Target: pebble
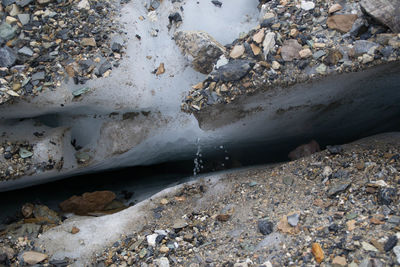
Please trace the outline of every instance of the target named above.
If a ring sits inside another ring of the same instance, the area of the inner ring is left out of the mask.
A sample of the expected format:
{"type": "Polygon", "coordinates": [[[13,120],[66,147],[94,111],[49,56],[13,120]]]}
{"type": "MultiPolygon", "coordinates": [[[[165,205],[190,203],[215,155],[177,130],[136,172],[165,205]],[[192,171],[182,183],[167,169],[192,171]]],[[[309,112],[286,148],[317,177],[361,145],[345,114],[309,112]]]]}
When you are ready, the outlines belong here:
{"type": "Polygon", "coordinates": [[[343,192],[349,188],[351,184],[350,182],[339,182],[339,183],[331,185],[329,190],[328,191],[328,195],[331,197],[333,197],[343,192]]]}
{"type": "Polygon", "coordinates": [[[305,58],[311,57],[313,55],[311,50],[307,48],[308,49],[303,49],[299,51],[299,53],[300,57],[304,59],[305,58]]]}
{"type": "Polygon", "coordinates": [[[384,245],[384,251],[386,252],[390,251],[397,245],[398,241],[398,239],[396,235],[391,235],[393,236],[390,236],[384,245]]]}
{"type": "Polygon", "coordinates": [[[224,82],[235,81],[239,80],[247,74],[250,70],[254,64],[251,61],[247,60],[238,59],[236,60],[229,61],[229,63],[220,67],[216,70],[216,73],[214,73],[215,77],[224,82]]]}
{"type": "Polygon", "coordinates": [[[29,48],[25,46],[23,47],[22,48],[18,50],[18,53],[23,55],[31,57],[32,55],[33,57],[34,52],[29,48]]]}
{"type": "Polygon", "coordinates": [[[244,54],[245,50],[244,46],[242,45],[238,45],[234,46],[234,47],[230,53],[230,57],[235,59],[239,58],[244,54]]]}
{"type": "Polygon", "coordinates": [[[395,246],[393,249],[394,254],[395,254],[397,259],[397,263],[400,264],[400,246],[395,246]]]}
{"type": "Polygon", "coordinates": [[[335,15],[331,16],[328,18],[326,23],[329,28],[345,33],[349,32],[351,30],[354,23],[357,18],[357,15],[351,14],[342,14],[340,15],[335,15]]]}
{"type": "Polygon", "coordinates": [[[318,262],[316,263],[321,263],[324,259],[324,253],[319,243],[313,243],[312,246],[312,254],[314,255],[315,259],[318,262]]]}
{"type": "Polygon", "coordinates": [[[342,6],[340,4],[336,3],[334,4],[330,7],[328,12],[331,14],[336,12],[342,9],[342,6]]]}
{"type": "Polygon", "coordinates": [[[315,8],[315,6],[314,2],[310,1],[302,1],[301,4],[301,8],[306,11],[307,11],[311,10],[315,8]]]}
{"type": "Polygon", "coordinates": [[[48,258],[49,257],[45,254],[34,251],[27,251],[22,254],[22,259],[23,257],[24,262],[30,265],[33,265],[41,262],[48,258]]]}
{"type": "Polygon", "coordinates": [[[161,267],[169,267],[170,265],[168,258],[164,257],[162,257],[160,258],[155,260],[155,262],[156,266],[161,267]]]}
{"type": "Polygon", "coordinates": [[[322,63],[323,64],[321,64],[316,68],[316,72],[322,75],[326,74],[327,68],[327,66],[326,65],[322,63]]]}
{"type": "Polygon", "coordinates": [[[261,234],[262,233],[264,235],[268,235],[272,233],[273,231],[273,223],[267,220],[261,220],[259,221],[258,222],[258,228],[261,234]]]}
{"type": "Polygon", "coordinates": [[[378,249],[372,245],[364,241],[362,243],[361,241],[362,248],[367,251],[378,252],[378,249]]]}
{"type": "Polygon", "coordinates": [[[299,221],[300,215],[297,213],[287,216],[288,223],[293,227],[296,227],[299,221]]]}
{"type": "Polygon", "coordinates": [[[253,34],[253,41],[259,44],[263,42],[265,34],[264,29],[260,29],[254,36],[253,34]]]}
{"type": "Polygon", "coordinates": [[[302,49],[302,46],[294,39],[288,39],[290,40],[285,40],[282,46],[281,51],[282,59],[285,61],[292,61],[295,59],[299,59],[300,57],[299,53],[302,49]]]}
{"type": "Polygon", "coordinates": [[[16,55],[13,50],[6,46],[0,48],[0,67],[10,67],[14,65],[17,59],[16,55]]]}
{"type": "Polygon", "coordinates": [[[332,261],[332,263],[333,267],[336,267],[347,266],[347,261],[345,257],[340,256],[336,256],[332,261]]]}

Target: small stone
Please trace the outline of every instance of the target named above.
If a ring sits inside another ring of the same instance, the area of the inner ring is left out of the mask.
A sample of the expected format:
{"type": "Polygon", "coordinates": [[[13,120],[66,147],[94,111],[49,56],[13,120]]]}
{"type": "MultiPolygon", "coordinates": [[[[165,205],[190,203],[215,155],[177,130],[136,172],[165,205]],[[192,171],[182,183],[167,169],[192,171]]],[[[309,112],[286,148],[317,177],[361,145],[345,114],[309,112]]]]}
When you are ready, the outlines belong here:
{"type": "Polygon", "coordinates": [[[367,251],[378,252],[378,249],[377,249],[372,245],[364,241],[362,243],[361,241],[362,248],[367,251]]]}
{"type": "Polygon", "coordinates": [[[331,14],[336,12],[342,9],[342,6],[340,4],[336,3],[334,4],[330,7],[328,12],[330,13],[328,14],[331,14]]]}
{"type": "Polygon", "coordinates": [[[395,254],[397,259],[397,263],[400,264],[400,246],[395,246],[393,249],[394,254],[395,254]]]}
{"type": "Polygon", "coordinates": [[[265,34],[264,29],[259,30],[253,37],[252,36],[253,41],[259,44],[262,42],[263,42],[265,34]]]}
{"type": "Polygon", "coordinates": [[[394,201],[397,196],[397,191],[395,188],[391,188],[390,187],[386,188],[380,188],[379,192],[378,193],[378,203],[381,205],[389,205],[394,201]]]}
{"type": "Polygon", "coordinates": [[[25,159],[26,158],[32,157],[33,155],[33,153],[24,148],[20,148],[19,150],[19,154],[21,158],[25,159]]]}
{"type": "Polygon", "coordinates": [[[120,53],[121,49],[122,49],[122,45],[120,43],[114,42],[111,47],[111,50],[114,52],[120,53]]]}
{"type": "Polygon", "coordinates": [[[261,48],[260,48],[256,45],[252,43],[250,46],[254,55],[256,56],[260,54],[261,52],[261,48]]]}
{"type": "Polygon", "coordinates": [[[31,55],[32,57],[34,52],[29,48],[25,46],[20,49],[18,51],[19,54],[31,57],[31,55]]]}
{"type": "Polygon", "coordinates": [[[166,205],[170,202],[166,199],[164,198],[160,200],[160,204],[165,205],[166,205]]]}
{"type": "Polygon", "coordinates": [[[289,35],[294,38],[296,38],[298,36],[299,32],[297,29],[291,29],[289,35]]]}
{"type": "Polygon", "coordinates": [[[347,190],[347,188],[349,188],[351,184],[350,182],[340,182],[342,183],[333,184],[328,191],[328,193],[329,197],[333,197],[347,190]]]}
{"type": "Polygon", "coordinates": [[[320,58],[326,54],[325,51],[321,50],[316,51],[313,55],[313,58],[316,60],[320,58]]]}
{"type": "Polygon", "coordinates": [[[162,258],[157,259],[154,261],[157,267],[169,267],[170,265],[168,258],[164,257],[160,257],[162,258]]]}
{"type": "Polygon", "coordinates": [[[47,4],[51,2],[53,0],[35,0],[40,4],[47,4]]]}
{"type": "Polygon", "coordinates": [[[214,72],[211,75],[220,80],[224,82],[235,81],[239,80],[245,76],[251,69],[254,65],[251,61],[247,60],[238,59],[236,60],[229,61],[229,63],[220,67],[214,72]]]}
{"type": "Polygon", "coordinates": [[[3,39],[7,41],[10,40],[16,36],[16,28],[12,26],[5,22],[4,21],[1,25],[0,23],[0,39],[3,39]]]}
{"type": "Polygon", "coordinates": [[[316,72],[322,75],[326,74],[327,68],[328,67],[324,64],[320,64],[316,69],[316,72]]]}
{"type": "Polygon", "coordinates": [[[139,257],[142,259],[143,258],[147,255],[147,251],[148,252],[146,248],[142,248],[139,253],[139,257]]]}
{"type": "Polygon", "coordinates": [[[78,97],[88,92],[91,89],[88,87],[84,87],[73,91],[72,94],[74,97],[78,97]]]}
{"type": "Polygon", "coordinates": [[[183,238],[186,242],[190,242],[193,241],[194,237],[193,234],[190,233],[186,233],[183,237],[183,238]]]}
{"type": "Polygon", "coordinates": [[[308,49],[303,49],[299,51],[299,54],[302,59],[307,58],[312,56],[312,52],[311,50],[307,48],[308,49]]]}
{"type": "Polygon", "coordinates": [[[80,229],[74,226],[73,228],[72,226],[71,233],[72,234],[76,234],[80,232],[80,229]]]}
{"type": "Polygon", "coordinates": [[[218,215],[217,215],[216,219],[219,221],[224,222],[228,221],[230,219],[231,215],[227,214],[220,214],[218,215]]]}
{"type": "Polygon", "coordinates": [[[332,261],[332,263],[333,267],[337,267],[346,266],[347,264],[346,258],[341,256],[336,256],[332,261]]]}
{"type": "Polygon", "coordinates": [[[323,170],[322,174],[324,177],[328,177],[332,174],[332,170],[331,167],[327,166],[325,166],[323,170]]]}
{"type": "Polygon", "coordinates": [[[324,259],[324,253],[319,243],[313,243],[312,246],[312,254],[314,255],[315,259],[318,262],[316,263],[321,263],[324,259]]]}
{"type": "Polygon", "coordinates": [[[16,18],[9,16],[7,16],[6,19],[6,23],[10,24],[11,25],[17,22],[18,20],[16,18]]]}
{"type": "Polygon", "coordinates": [[[297,213],[295,213],[289,216],[287,216],[288,223],[293,227],[296,227],[299,221],[300,215],[297,213]]]}
{"type": "Polygon", "coordinates": [[[391,251],[397,244],[398,240],[397,236],[395,235],[391,235],[393,236],[390,236],[384,245],[384,251],[387,252],[391,251]]]}
{"type": "Polygon", "coordinates": [[[32,216],[33,214],[34,205],[30,203],[27,203],[23,205],[21,209],[21,212],[24,217],[24,218],[28,218],[32,216]]]}
{"type": "Polygon", "coordinates": [[[355,228],[356,221],[354,220],[350,220],[346,222],[348,232],[349,231],[353,231],[355,228]]]}
{"type": "Polygon", "coordinates": [[[221,2],[217,0],[212,0],[211,2],[217,7],[222,7],[222,2],[221,2]]]}
{"type": "Polygon", "coordinates": [[[315,4],[311,1],[302,1],[300,6],[301,6],[302,9],[307,11],[311,10],[315,8],[315,4]]]}
{"type": "Polygon", "coordinates": [[[339,61],[343,58],[343,55],[339,52],[341,51],[335,50],[330,50],[327,56],[325,57],[324,62],[326,64],[330,66],[332,66],[337,65],[339,61]]]}
{"type": "Polygon", "coordinates": [[[165,71],[164,63],[160,63],[159,67],[157,68],[156,75],[158,76],[166,72],[165,71]]]}
{"type": "Polygon", "coordinates": [[[392,215],[394,216],[389,217],[388,221],[387,222],[392,224],[399,225],[400,225],[400,216],[392,215]]]}
{"type": "Polygon", "coordinates": [[[374,59],[374,57],[368,54],[364,54],[361,59],[362,63],[365,64],[372,62],[374,59]]]}
{"type": "Polygon", "coordinates": [[[85,215],[91,212],[99,211],[103,211],[106,206],[114,200],[116,196],[113,192],[109,191],[97,191],[89,193],[85,193],[81,196],[74,196],[64,201],[59,205],[62,211],[74,213],[78,215],[85,215]]]}
{"type": "Polygon", "coordinates": [[[326,47],[326,44],[324,43],[315,42],[313,45],[313,47],[317,49],[321,49],[326,47]]]}
{"type": "Polygon", "coordinates": [[[240,57],[244,54],[245,48],[243,45],[238,45],[234,46],[234,47],[230,53],[230,57],[234,58],[235,59],[236,59],[240,57]]]}
{"type": "Polygon", "coordinates": [[[82,38],[81,43],[82,46],[87,46],[96,47],[96,42],[94,38],[82,38]]]}
{"type": "Polygon", "coordinates": [[[293,59],[299,59],[300,57],[299,53],[302,49],[302,47],[298,42],[297,40],[293,39],[288,39],[290,40],[285,40],[281,49],[281,55],[283,60],[286,61],[293,61],[293,59]]]}
{"type": "Polygon", "coordinates": [[[343,33],[346,33],[350,31],[354,23],[357,18],[357,15],[353,14],[346,14],[344,15],[336,15],[330,16],[327,20],[327,26],[331,29],[333,29],[339,31],[343,33]]]}
{"type": "Polygon", "coordinates": [[[31,80],[32,78],[32,81],[40,80],[44,80],[45,76],[45,72],[43,70],[42,72],[38,72],[32,75],[31,80]]]}
{"type": "Polygon", "coordinates": [[[159,250],[161,253],[168,253],[169,252],[169,248],[167,246],[163,245],[162,245],[159,250]]]}
{"type": "Polygon", "coordinates": [[[79,9],[90,10],[90,4],[88,0],[82,0],[77,4],[77,8],[79,9]]]}
{"type": "Polygon", "coordinates": [[[264,235],[268,235],[272,233],[273,231],[273,223],[267,220],[261,220],[259,221],[258,222],[258,228],[261,234],[262,233],[264,235]]]}
{"type": "Polygon", "coordinates": [[[389,27],[393,32],[398,33],[400,32],[400,24],[399,3],[398,1],[384,0],[362,0],[360,2],[361,6],[365,11],[367,13],[373,18],[383,24],[389,27]]]}
{"type": "Polygon", "coordinates": [[[18,18],[22,25],[26,25],[27,24],[30,22],[30,14],[18,14],[18,18]]]}
{"type": "Polygon", "coordinates": [[[268,32],[265,37],[263,43],[263,50],[264,56],[266,59],[269,53],[275,46],[275,38],[276,34],[273,32],[268,32]]]}
{"type": "Polygon", "coordinates": [[[328,152],[332,155],[334,155],[339,154],[343,152],[343,150],[342,146],[338,145],[334,146],[329,146],[328,144],[327,148],[328,152]]]}
{"type": "Polygon", "coordinates": [[[155,247],[156,245],[156,240],[158,236],[159,235],[155,233],[155,234],[150,235],[146,236],[147,242],[150,246],[155,247]]]}
{"type": "Polygon", "coordinates": [[[23,253],[22,256],[23,259],[26,264],[33,265],[43,261],[49,257],[45,254],[34,251],[27,251],[23,253]]]}
{"type": "Polygon", "coordinates": [[[279,69],[281,65],[280,66],[279,62],[275,61],[273,61],[271,67],[273,68],[271,69],[278,70],[279,69]]]}

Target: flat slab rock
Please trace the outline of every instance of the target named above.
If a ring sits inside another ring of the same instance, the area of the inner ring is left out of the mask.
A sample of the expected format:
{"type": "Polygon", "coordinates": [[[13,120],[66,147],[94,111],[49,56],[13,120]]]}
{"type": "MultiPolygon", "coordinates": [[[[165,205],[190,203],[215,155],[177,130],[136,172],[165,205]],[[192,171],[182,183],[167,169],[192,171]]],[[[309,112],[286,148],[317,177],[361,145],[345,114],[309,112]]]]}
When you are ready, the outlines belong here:
{"type": "Polygon", "coordinates": [[[400,0],[362,0],[360,4],[363,9],[371,16],[378,21],[383,24],[390,28],[393,32],[398,33],[400,32],[400,0]]]}

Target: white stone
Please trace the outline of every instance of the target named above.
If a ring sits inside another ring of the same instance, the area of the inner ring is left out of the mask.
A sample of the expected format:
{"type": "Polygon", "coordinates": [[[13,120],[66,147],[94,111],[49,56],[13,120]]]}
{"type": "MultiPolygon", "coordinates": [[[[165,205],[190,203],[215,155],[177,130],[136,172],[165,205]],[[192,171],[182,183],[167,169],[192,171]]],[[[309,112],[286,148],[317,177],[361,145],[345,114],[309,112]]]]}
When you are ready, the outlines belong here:
{"type": "Polygon", "coordinates": [[[168,258],[164,257],[162,257],[160,258],[155,260],[154,263],[157,265],[155,266],[162,267],[169,267],[170,265],[168,258]]]}
{"type": "Polygon", "coordinates": [[[78,6],[77,4],[78,9],[82,9],[89,10],[90,8],[90,4],[88,0],[81,0],[78,4],[78,6]]]}
{"type": "Polygon", "coordinates": [[[324,177],[327,177],[331,175],[332,174],[332,170],[331,167],[327,166],[325,166],[322,174],[324,177]]]}
{"type": "Polygon", "coordinates": [[[393,249],[394,254],[395,254],[397,259],[397,263],[400,264],[400,246],[395,246],[393,249]]]}
{"type": "Polygon", "coordinates": [[[374,59],[374,57],[368,54],[363,54],[362,59],[362,63],[365,64],[366,64],[373,61],[374,59]]]}
{"type": "Polygon", "coordinates": [[[218,60],[215,66],[216,70],[217,69],[224,65],[228,64],[229,60],[224,56],[226,55],[221,55],[221,56],[218,60]]]}
{"type": "Polygon", "coordinates": [[[315,8],[315,4],[311,1],[302,1],[301,3],[301,7],[302,9],[307,11],[310,10],[314,9],[315,8]]]}
{"type": "Polygon", "coordinates": [[[146,237],[147,241],[150,246],[155,247],[156,245],[156,239],[158,236],[158,234],[154,233],[156,234],[149,235],[146,237]]]}
{"type": "Polygon", "coordinates": [[[230,57],[234,58],[235,59],[240,58],[244,53],[245,49],[243,45],[238,45],[234,46],[234,47],[230,53],[230,57]]]}
{"type": "Polygon", "coordinates": [[[266,267],[273,267],[272,263],[269,261],[267,261],[262,264],[266,267]]]}
{"type": "Polygon", "coordinates": [[[278,70],[279,69],[281,65],[280,66],[279,62],[275,61],[273,61],[271,67],[273,68],[271,69],[278,70]]]}
{"type": "Polygon", "coordinates": [[[263,43],[263,51],[266,59],[270,51],[274,48],[275,44],[275,38],[276,34],[273,32],[268,32],[265,37],[263,43]]]}
{"type": "Polygon", "coordinates": [[[363,249],[367,251],[378,252],[378,249],[376,248],[372,245],[364,241],[361,244],[363,249]]]}

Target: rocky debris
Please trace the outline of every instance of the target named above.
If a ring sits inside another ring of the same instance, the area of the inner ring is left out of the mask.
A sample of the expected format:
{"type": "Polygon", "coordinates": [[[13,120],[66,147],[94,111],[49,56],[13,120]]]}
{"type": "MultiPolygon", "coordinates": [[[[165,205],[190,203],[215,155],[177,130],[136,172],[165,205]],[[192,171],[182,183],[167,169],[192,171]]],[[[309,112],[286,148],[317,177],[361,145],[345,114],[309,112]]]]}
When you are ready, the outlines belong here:
{"type": "Polygon", "coordinates": [[[216,70],[210,75],[215,79],[213,80],[226,82],[239,80],[247,74],[250,70],[254,64],[250,61],[246,60],[234,60],[232,61],[231,61],[227,64],[222,66],[216,70]]]}
{"type": "Polygon", "coordinates": [[[225,48],[220,44],[212,37],[208,34],[204,32],[198,31],[177,31],[174,35],[175,42],[181,50],[184,55],[189,57],[192,61],[194,69],[204,74],[209,74],[213,70],[214,66],[221,55],[225,53],[225,48]]]}
{"type": "Polygon", "coordinates": [[[107,205],[111,203],[116,197],[114,193],[110,191],[97,191],[90,193],[85,193],[81,196],[73,196],[60,204],[61,210],[65,212],[74,213],[78,215],[86,215],[92,212],[104,211],[107,205]]]}
{"type": "Polygon", "coordinates": [[[390,0],[362,0],[360,4],[363,9],[371,16],[376,20],[389,27],[392,31],[396,33],[400,33],[400,19],[399,15],[400,9],[400,1],[398,0],[388,1],[390,0]]]}
{"type": "Polygon", "coordinates": [[[27,251],[22,254],[22,258],[25,263],[31,265],[33,265],[41,262],[47,259],[49,257],[45,254],[34,251],[27,251]]]}
{"type": "Polygon", "coordinates": [[[113,49],[110,41],[112,36],[123,33],[120,26],[115,19],[109,19],[115,17],[119,6],[107,1],[90,2],[86,0],[76,1],[18,0],[16,1],[3,1],[0,10],[3,19],[0,25],[0,105],[16,97],[33,97],[47,90],[53,90],[61,85],[65,81],[71,79],[76,84],[84,84],[87,80],[104,76],[106,71],[110,69],[112,65],[117,66],[117,62],[121,59],[122,47],[117,50],[113,49]],[[105,71],[99,70],[105,61],[109,63],[105,71]]]}
{"type": "Polygon", "coordinates": [[[309,156],[315,153],[320,151],[320,147],[318,143],[314,140],[313,139],[310,143],[301,145],[294,150],[290,152],[288,156],[290,160],[295,160],[300,158],[309,156]]]}
{"type": "MultiPolygon", "coordinates": [[[[266,91],[273,88],[285,88],[293,85],[312,81],[320,77],[337,73],[356,72],[377,65],[400,60],[400,37],[393,28],[387,28],[377,21],[372,13],[362,12],[364,5],[371,4],[376,11],[382,3],[387,1],[351,1],[342,6],[331,1],[287,1],[273,0],[260,2],[260,13],[258,26],[223,48],[219,46],[220,53],[213,55],[211,62],[215,64],[220,58],[224,58],[224,64],[238,59],[251,61],[255,65],[247,74],[236,80],[222,81],[224,80],[212,81],[214,71],[210,73],[214,64],[206,64],[208,70],[201,73],[210,74],[202,83],[204,87],[189,90],[188,94],[181,105],[181,109],[186,112],[198,112],[206,107],[218,104],[227,104],[234,101],[241,95],[252,94],[257,91],[266,91]],[[361,42],[374,43],[373,47],[359,49],[361,42]]],[[[400,12],[393,13],[396,8],[396,1],[381,10],[387,9],[393,22],[398,21],[400,12]]],[[[180,48],[185,50],[185,44],[180,43],[180,48]]],[[[193,41],[188,47],[197,47],[193,41]]]]}

